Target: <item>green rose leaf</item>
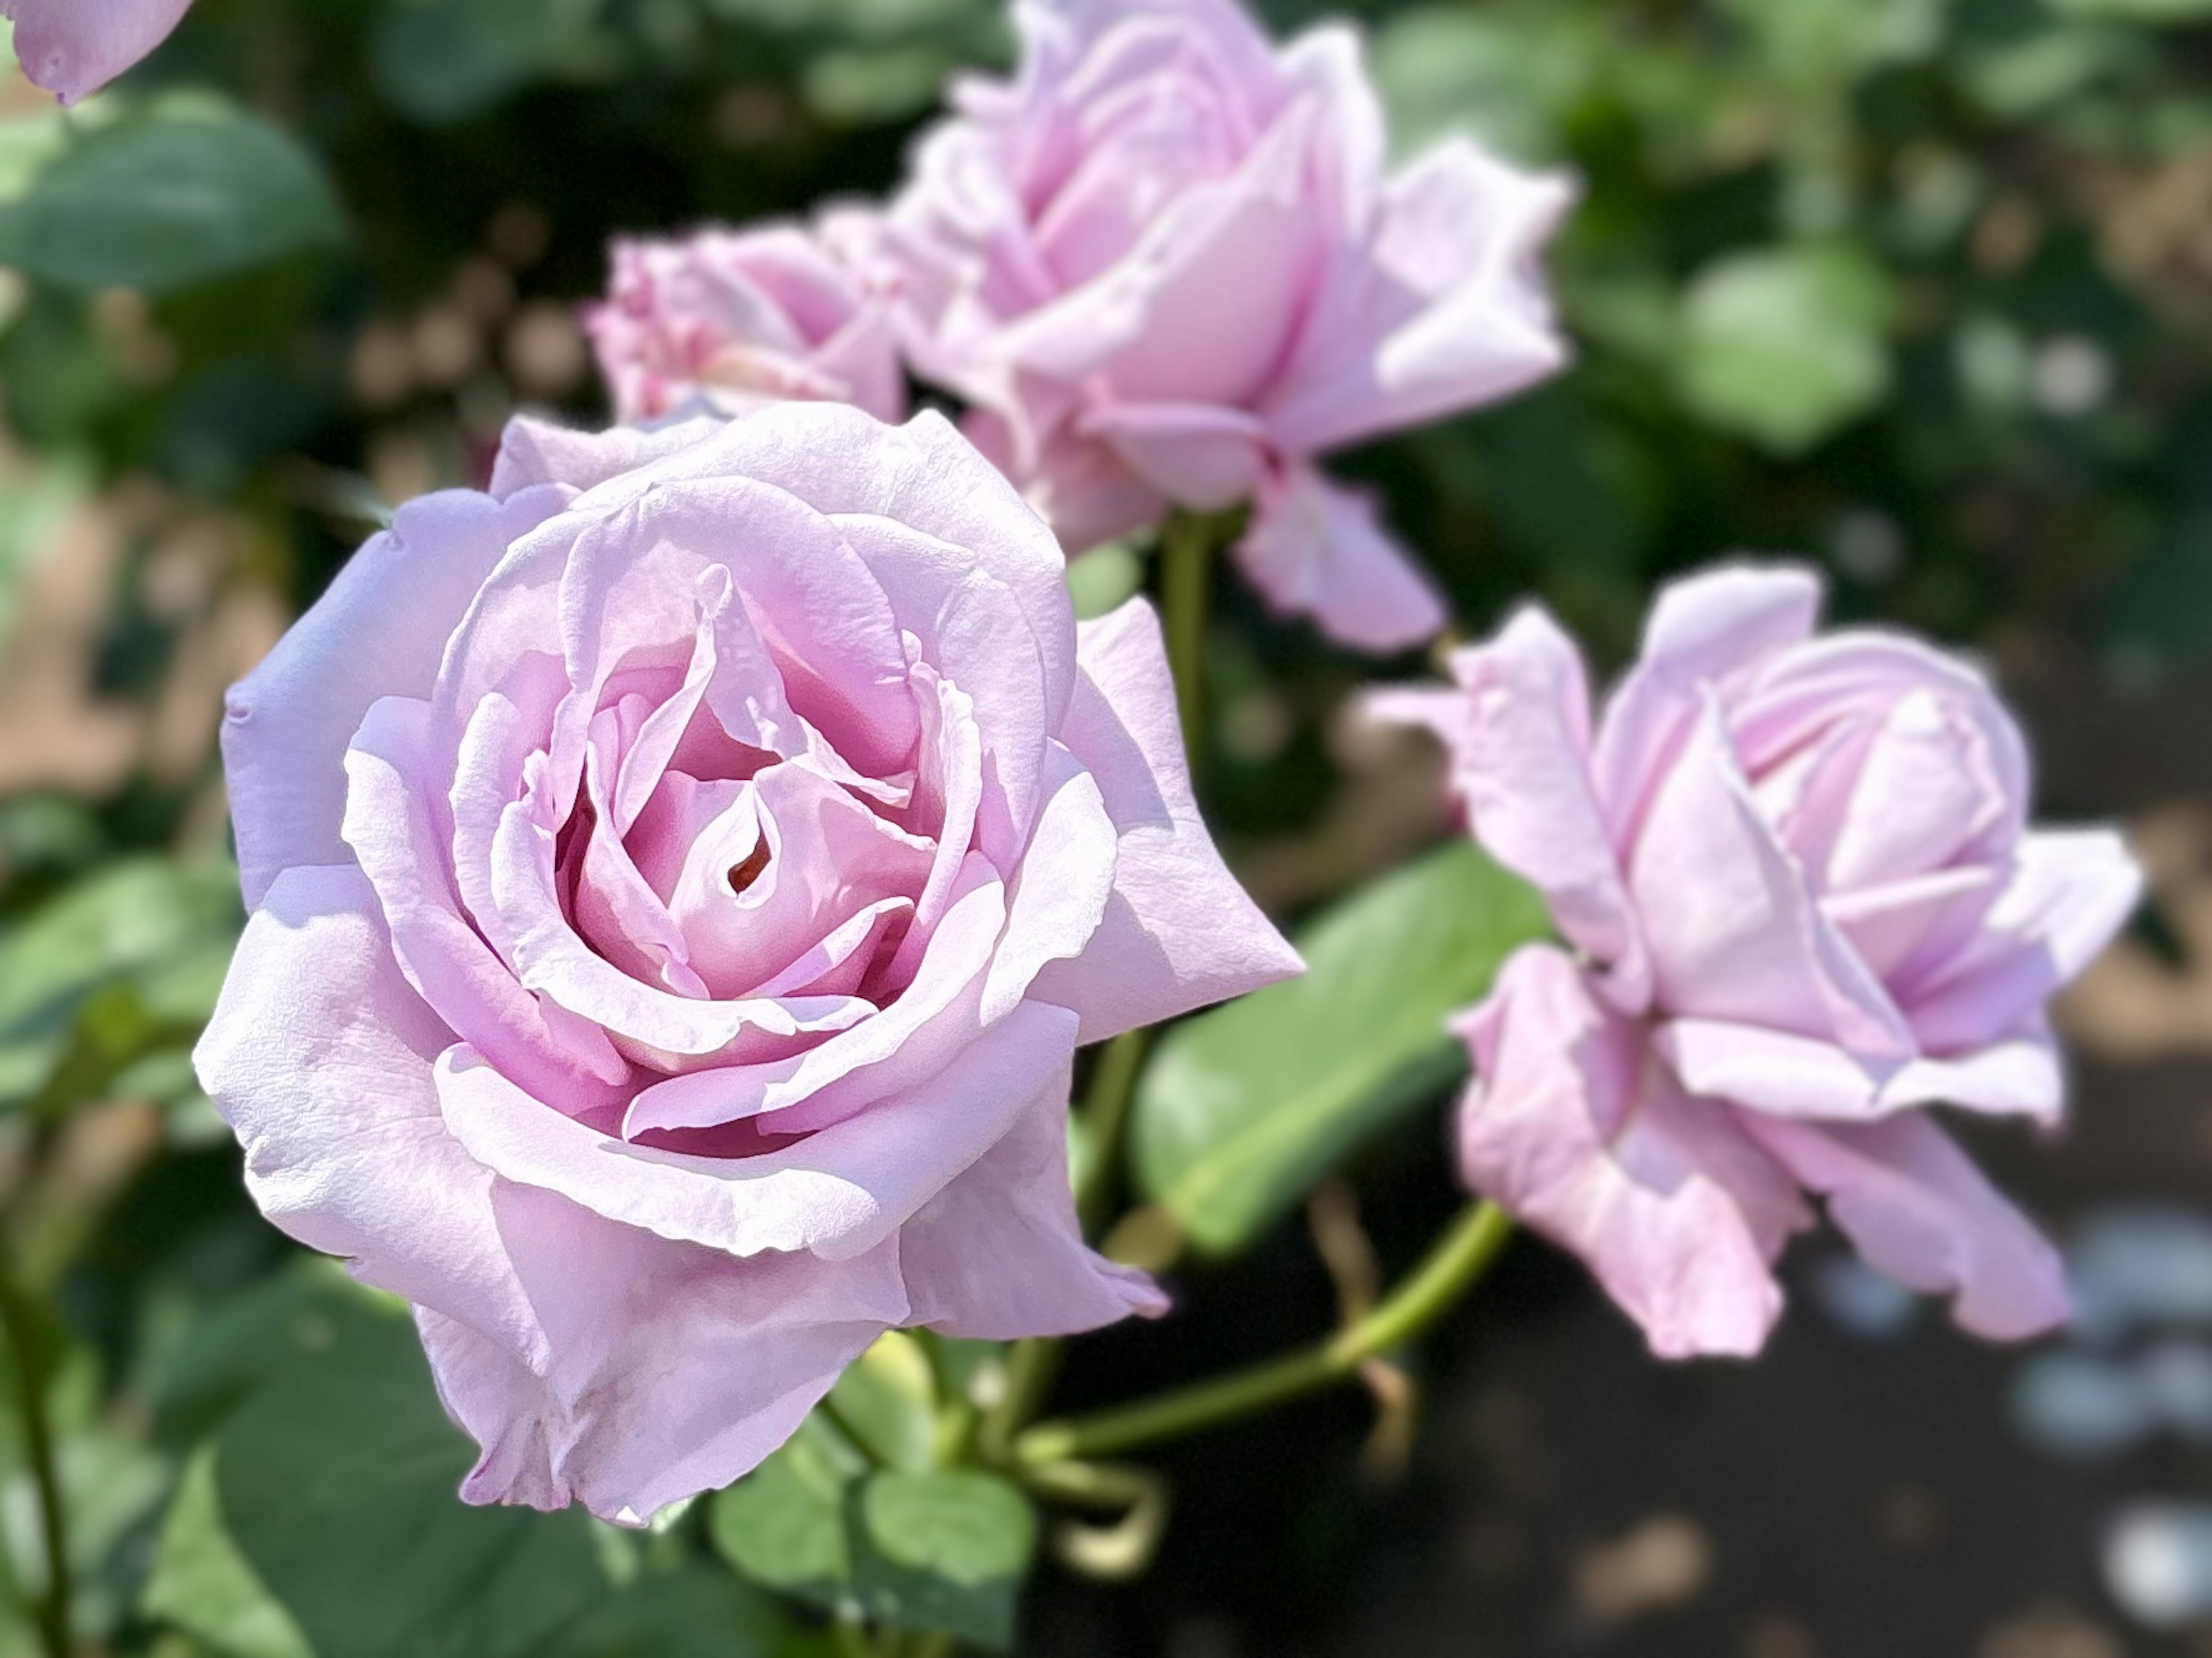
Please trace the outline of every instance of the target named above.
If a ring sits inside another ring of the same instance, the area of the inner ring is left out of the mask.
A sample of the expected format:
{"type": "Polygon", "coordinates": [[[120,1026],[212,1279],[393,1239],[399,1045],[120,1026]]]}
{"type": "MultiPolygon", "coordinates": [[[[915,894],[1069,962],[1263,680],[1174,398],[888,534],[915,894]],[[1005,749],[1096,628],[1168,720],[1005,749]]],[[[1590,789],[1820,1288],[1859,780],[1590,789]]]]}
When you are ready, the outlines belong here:
{"type": "Polygon", "coordinates": [[[1173,1212],[1197,1247],[1217,1254],[1245,1247],[1285,1214],[1342,1157],[1403,1112],[1436,1096],[1464,1068],[1460,1047],[1445,1029],[1448,1016],[1480,999],[1508,953],[1549,932],[1540,898],[1467,841],[1445,847],[1340,902],[1297,936],[1309,973],[1178,1025],[1164,1041],[1139,1085],[1133,1131],[1133,1169],[1143,1193],[1173,1212]]]}
{"type": "Polygon", "coordinates": [[[818,1411],[808,1418],[795,1435],[746,1478],[714,1498],[708,1530],[717,1549],[739,1572],[754,1582],[819,1606],[835,1610],[852,1604],[852,1562],[845,1516],[848,1490],[868,1467],[866,1456],[818,1411]]]}
{"type": "Polygon", "coordinates": [[[117,287],[162,294],[253,267],[342,236],[344,220],[332,186],[315,156],[284,131],[244,112],[196,102],[166,106],[92,131],[45,164],[19,197],[0,207],[0,261],[56,287],[85,294],[117,287]]]}
{"type": "Polygon", "coordinates": [[[854,1552],[855,1587],[866,1612],[877,1621],[912,1629],[942,1631],[997,1651],[1012,1649],[1019,1594],[1036,1547],[1036,1521],[1029,1500],[1016,1486],[995,1475],[971,1470],[892,1471],[872,1475],[857,1491],[858,1547],[854,1552]]]}

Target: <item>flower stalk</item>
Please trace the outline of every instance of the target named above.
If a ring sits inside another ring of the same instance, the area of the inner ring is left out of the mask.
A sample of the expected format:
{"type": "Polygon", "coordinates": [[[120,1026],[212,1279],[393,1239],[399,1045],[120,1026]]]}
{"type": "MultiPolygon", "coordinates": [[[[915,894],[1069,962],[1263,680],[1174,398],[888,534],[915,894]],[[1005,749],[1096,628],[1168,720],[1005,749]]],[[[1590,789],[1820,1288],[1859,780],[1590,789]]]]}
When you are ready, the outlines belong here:
{"type": "Polygon", "coordinates": [[[1301,1351],[1139,1401],[1072,1419],[1039,1424],[1015,1436],[1011,1450],[1017,1465],[1036,1467],[1107,1457],[1181,1437],[1253,1414],[1355,1377],[1366,1360],[1401,1346],[1426,1330],[1481,1279],[1511,1235],[1514,1224],[1497,1205],[1483,1200],[1465,1209],[1411,1276],[1372,1310],[1326,1340],[1301,1351]]]}
{"type": "Polygon", "coordinates": [[[47,1375],[36,1309],[17,1281],[13,1251],[0,1236],[0,1336],[4,1338],[15,1370],[27,1460],[38,1497],[46,1568],[44,1588],[32,1609],[46,1658],[69,1658],[72,1649],[70,1619],[72,1589],[68,1555],[65,1509],[46,1398],[47,1375]]]}

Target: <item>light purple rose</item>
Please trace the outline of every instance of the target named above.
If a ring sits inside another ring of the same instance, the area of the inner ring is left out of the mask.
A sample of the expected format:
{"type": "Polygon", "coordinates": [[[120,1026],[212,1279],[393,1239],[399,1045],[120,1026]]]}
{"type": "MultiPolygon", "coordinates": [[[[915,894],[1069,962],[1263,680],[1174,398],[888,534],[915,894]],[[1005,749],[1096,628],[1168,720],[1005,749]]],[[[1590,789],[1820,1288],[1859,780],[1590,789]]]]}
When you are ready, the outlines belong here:
{"type": "Polygon", "coordinates": [[[1240,553],[1247,574],[1279,609],[1312,615],[1336,639],[1379,651],[1433,636],[1444,613],[1425,575],[1382,531],[1371,503],[1315,471],[1315,459],[1338,447],[1498,399],[1552,372],[1564,359],[1538,261],[1571,194],[1560,179],[1517,173],[1463,138],[1449,142],[1392,176],[1386,170],[1384,122],[1351,28],[1322,25],[1278,51],[1232,0],[1025,0],[1015,8],[1023,53],[1015,81],[957,86],[954,113],[918,146],[910,183],[890,211],[886,250],[902,269],[907,350],[916,371],[971,400],[975,434],[1047,512],[1071,556],[1164,517],[1171,505],[1210,511],[1254,501],[1256,519],[1240,553]]]}
{"type": "Polygon", "coordinates": [[[1465,1178],[1583,1258],[1662,1356],[1756,1351],[1782,1306],[1771,1266],[1815,1193],[1870,1266],[1916,1291],[1950,1293],[1961,1325],[1993,1339],[2024,1337],[2062,1321],[2069,1306],[2057,1255],[1936,1124],[1929,1106],[2057,1122],[2064,1088],[2045,1006],[2122,926],[2139,896],[2137,866],[2110,830],[2029,830],[2029,762],[2016,725],[1973,667],[1899,635],[1862,630],[1814,635],[1821,587],[1808,572],[1725,567],[1668,588],[1652,611],[1641,656],[1593,727],[1584,670],[1573,647],[1541,610],[1524,610],[1492,642],[1454,656],[1458,691],[1385,693],[1379,711],[1428,724],[1444,738],[1476,839],[1544,893],[1573,956],[1549,945],[1523,949],[1462,1026],[1478,1074],[1459,1119],[1465,1178]]]}
{"type": "Polygon", "coordinates": [[[908,398],[887,295],[872,286],[864,273],[867,222],[858,216],[833,211],[814,229],[779,223],[742,232],[710,228],[672,240],[618,240],[612,246],[609,297],[586,311],[585,325],[622,422],[646,422],[694,408],[733,416],[774,400],[849,402],[886,422],[903,419],[908,398]]]}
{"type": "Polygon", "coordinates": [[[230,699],[223,742],[249,924],[197,1064],[244,1146],[253,1197],[283,1229],[411,1303],[447,1408],[483,1448],[463,1495],[633,1520],[741,1474],[790,1434],[846,1364],[889,1327],[997,1339],[1078,1332],[1164,1305],[1151,1281],[1084,1247],[1068,1190],[1065,1124],[1074,1048],[1290,975],[1297,959],[1224,871],[1192,803],[1156,620],[1140,602],[1078,629],[1051,534],[1005,481],[937,416],[895,429],[839,405],[782,404],[737,421],[586,435],[523,422],[509,428],[489,494],[441,493],[406,506],[230,699]]]}
{"type": "Polygon", "coordinates": [[[174,29],[189,6],[191,0],[0,0],[0,16],[15,21],[15,52],[27,77],[68,105],[98,89],[151,52],[174,29]]]}

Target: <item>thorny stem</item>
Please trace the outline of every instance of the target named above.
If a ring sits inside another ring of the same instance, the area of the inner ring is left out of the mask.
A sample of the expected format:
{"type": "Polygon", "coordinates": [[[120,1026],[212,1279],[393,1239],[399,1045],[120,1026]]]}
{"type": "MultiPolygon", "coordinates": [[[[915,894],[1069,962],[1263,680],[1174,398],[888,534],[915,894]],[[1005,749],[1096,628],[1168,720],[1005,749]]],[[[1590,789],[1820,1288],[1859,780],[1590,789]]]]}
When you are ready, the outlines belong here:
{"type": "Polygon", "coordinates": [[[1084,1417],[1039,1424],[1015,1436],[1011,1450],[1017,1464],[1031,1466],[1094,1460],[1182,1436],[1261,1411],[1354,1377],[1365,1360],[1403,1345],[1431,1326],[1480,1279],[1511,1234],[1512,1223],[1504,1211],[1486,1200],[1465,1209],[1413,1273],[1370,1312],[1313,1347],[1239,1371],[1084,1417]]]}

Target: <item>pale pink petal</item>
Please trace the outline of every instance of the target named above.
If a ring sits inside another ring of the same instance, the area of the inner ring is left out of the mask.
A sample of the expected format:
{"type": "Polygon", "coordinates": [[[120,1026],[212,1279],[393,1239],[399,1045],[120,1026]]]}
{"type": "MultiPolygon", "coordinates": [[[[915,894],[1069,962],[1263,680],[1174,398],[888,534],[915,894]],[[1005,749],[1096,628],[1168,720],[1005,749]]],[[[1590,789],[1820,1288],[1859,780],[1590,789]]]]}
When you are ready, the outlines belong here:
{"type": "Polygon", "coordinates": [[[2034,1029],[1961,1056],[1875,1061],[1856,1056],[1833,1043],[1753,1024],[1686,1018],[1666,1022],[1655,1033],[1656,1044],[1691,1091],[1774,1115],[1835,1121],[1870,1121],[1908,1109],[1942,1102],[1990,1114],[2019,1114],[2052,1123],[2063,1105],[2063,1078],[2048,1033],[2034,1029]]]}
{"type": "Polygon", "coordinates": [[[2008,1341],[2037,1334],[2063,1323],[2070,1311],[2060,1255],[2024,1217],[1994,1189],[1963,1151],[1922,1114],[1911,1114],[1864,1127],[1814,1126],[1771,1119],[1747,1119],[1747,1128],[1802,1184],[1826,1196],[1829,1214],[1873,1267],[1916,1291],[1952,1296],[1954,1317],[1969,1332],[2008,1341]]]}
{"type": "Polygon", "coordinates": [[[1174,689],[1156,615],[1143,600],[1133,600],[1079,631],[1082,678],[1060,738],[1096,779],[1117,833],[1113,889],[1103,920],[1079,957],[1047,964],[1035,980],[1033,996],[1076,1011],[1082,1017],[1081,1041],[1091,1042],[1295,975],[1304,963],[1256,908],[1222,862],[1192,798],[1174,689]]]}
{"type": "Polygon", "coordinates": [[[1929,1051],[1942,1053],[1981,1046],[2011,1034],[2038,1011],[2053,993],[2080,974],[2125,924],[2142,897],[2142,874],[2122,838],[2112,830],[2033,832],[2021,841],[2014,879],[1957,955],[1909,988],[1906,1004],[1920,1042],[1929,1051]]]}
{"type": "Polygon", "coordinates": [[[368,542],[258,668],[228,694],[222,739],[245,900],[252,908],[286,867],[347,861],[339,829],[344,811],[346,745],[371,704],[384,695],[427,696],[447,643],[477,590],[514,540],[561,508],[562,495],[556,490],[531,488],[504,504],[459,490],[425,496],[399,509],[392,529],[368,542]]]}
{"type": "Polygon", "coordinates": [[[1623,876],[1590,776],[1589,689],[1583,664],[1573,645],[1540,609],[1521,611],[1492,642],[1452,656],[1459,693],[1385,692],[1371,695],[1364,705],[1373,717],[1423,725],[1437,732],[1451,752],[1453,786],[1466,804],[1474,835],[1498,862],[1540,888],[1562,932],[1613,975],[1613,996],[1628,1009],[1642,1005],[1649,980],[1623,876]]]}
{"type": "Polygon", "coordinates": [[[1455,139],[1422,157],[1387,185],[1372,233],[1335,251],[1304,327],[1300,349],[1261,410],[1270,429],[1288,453],[1311,454],[1391,428],[1417,424],[1510,396],[1562,367],[1568,350],[1555,323],[1541,265],[1543,251],[1573,198],[1572,185],[1558,175],[1524,173],[1490,156],[1467,139],[1455,139]]]}
{"type": "Polygon", "coordinates": [[[669,1503],[732,1483],[786,1440],[848,1363],[908,1314],[895,1242],[838,1263],[805,1254],[769,1254],[743,1260],[611,1223],[553,1194],[500,1183],[501,1228],[560,1337],[534,1365],[468,1325],[428,1312],[417,1320],[447,1410],[485,1452],[461,1488],[465,1500],[556,1509],[575,1500],[605,1520],[636,1527],[669,1503]]]}
{"type": "Polygon", "coordinates": [[[524,1086],[574,1109],[608,1102],[629,1078],[629,1067],[600,1031],[550,1016],[459,911],[424,792],[431,714],[428,704],[389,696],[372,706],[346,756],[345,840],[369,880],[391,932],[393,952],[408,981],[459,1038],[474,1045],[524,1086]]]}
{"type": "Polygon", "coordinates": [[[1767,657],[1810,637],[1822,603],[1820,579],[1811,572],[1787,567],[1725,565],[1670,584],[1660,592],[1647,622],[1638,660],[1608,701],[1594,745],[1593,772],[1616,844],[1632,839],[1655,786],[1690,727],[1702,717],[1706,703],[1701,687],[1753,670],[1767,657]]]}
{"type": "Polygon", "coordinates": [[[1462,1024],[1478,1076],[1458,1113],[1460,1157],[1466,1181],[1583,1259],[1615,1302],[1641,1325],[1655,1353],[1665,1357],[1756,1354],[1779,1315],[1783,1298],[1769,1269],[1788,1236],[1810,1221],[1790,1180],[1742,1131],[1727,1108],[1684,1093],[1650,1052],[1642,1025],[1610,1011],[1572,961],[1556,948],[1528,946],[1507,962],[1491,998],[1462,1024]]]}
{"type": "Polygon", "coordinates": [[[537,1315],[510,1266],[490,1203],[493,1179],[444,1128],[433,1068],[454,1036],[400,976],[368,880],[350,865],[287,870],[248,923],[216,1011],[193,1057],[200,1080],[244,1146],[247,1190],[269,1218],[305,1245],[344,1257],[362,1280],[494,1333],[516,1351],[542,1361],[545,1344],[537,1315]]]}
{"type": "Polygon", "coordinates": [[[1729,746],[1723,716],[1709,689],[1706,714],[1681,734],[1681,745],[1658,782],[1629,860],[1629,881],[1661,1005],[1677,1016],[1742,1023],[1835,1043],[1874,1063],[1900,1061],[1917,1051],[1910,1029],[1886,992],[1812,901],[1803,874],[1765,818],[1729,746]]]}
{"type": "Polygon", "coordinates": [[[155,50],[179,24],[191,0],[3,0],[0,15],[15,21],[15,52],[28,78],[68,105],[103,86],[155,50]]]}
{"type": "Polygon", "coordinates": [[[1227,510],[1250,499],[1267,477],[1269,452],[1267,433],[1255,419],[1242,411],[1200,404],[1136,402],[1116,398],[1102,399],[1079,419],[1078,431],[1107,444],[1145,483],[1183,507],[1206,512],[1227,510]]]}
{"type": "Polygon", "coordinates": [[[1074,1334],[1110,1324],[1132,1315],[1156,1317],[1168,1310],[1168,1299],[1146,1273],[1107,1260],[1084,1244],[1069,1183],[1067,1153],[1067,1075],[1042,1091],[999,1143],[915,1214],[900,1233],[900,1252],[914,1321],[955,1337],[994,1339],[1074,1334]]]}
{"type": "Polygon", "coordinates": [[[578,495],[626,473],[691,447],[724,423],[718,419],[697,418],[650,427],[617,425],[602,431],[582,431],[530,416],[517,416],[505,427],[489,491],[501,501],[533,486],[550,483],[578,495]]]}
{"type": "Polygon", "coordinates": [[[436,1082],[447,1127],[475,1157],[509,1181],[556,1193],[621,1225],[738,1256],[806,1249],[828,1260],[851,1260],[875,1248],[1006,1133],[1023,1109],[1068,1064],[1075,1020],[1064,1010],[1026,1003],[966,1049],[962,1061],[860,1114],[757,1156],[717,1158],[659,1149],[604,1134],[534,1101],[465,1048],[441,1059],[436,1082]],[[975,1078],[988,1076],[994,1085],[979,1089],[975,1078]]]}
{"type": "Polygon", "coordinates": [[[1006,416],[981,407],[964,416],[962,429],[995,466],[1020,483],[1030,504],[1048,521],[1069,559],[1167,519],[1173,504],[1106,443],[1079,435],[1069,424],[1055,428],[1042,452],[1027,464],[1020,459],[1020,446],[1006,416]]]}
{"type": "Polygon", "coordinates": [[[1245,574],[1279,611],[1312,616],[1328,637],[1363,650],[1389,654],[1435,638],[1449,620],[1445,606],[1426,571],[1382,527],[1374,498],[1336,485],[1310,468],[1297,467],[1264,483],[1236,556],[1245,574]]]}

